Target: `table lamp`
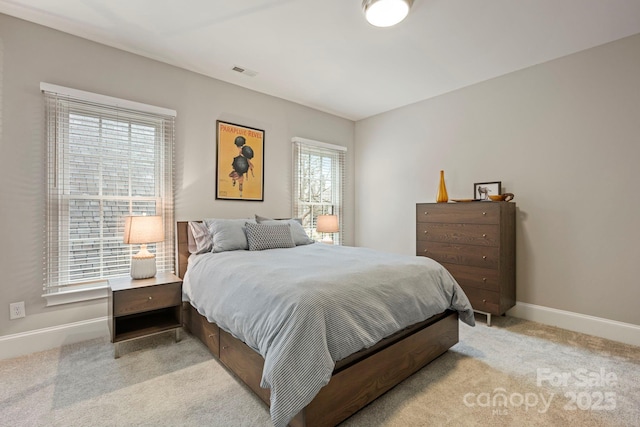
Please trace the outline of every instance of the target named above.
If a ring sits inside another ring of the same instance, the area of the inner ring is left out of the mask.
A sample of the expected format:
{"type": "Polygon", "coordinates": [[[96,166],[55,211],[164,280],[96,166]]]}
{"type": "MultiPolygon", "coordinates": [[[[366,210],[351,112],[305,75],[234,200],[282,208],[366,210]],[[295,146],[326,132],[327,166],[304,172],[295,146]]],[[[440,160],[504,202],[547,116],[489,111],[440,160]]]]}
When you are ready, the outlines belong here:
{"type": "Polygon", "coordinates": [[[131,277],[134,279],[142,279],[154,277],[156,273],[156,264],[155,255],[149,252],[146,247],[148,243],[160,242],[164,240],[164,230],[162,216],[127,216],[125,220],[124,243],[129,244],[140,244],[140,251],[131,257],[131,277]]]}
{"type": "MultiPolygon", "coordinates": [[[[339,226],[338,217],[335,215],[319,215],[317,218],[317,224],[316,231],[322,233],[329,233],[333,234],[339,231],[339,226]]],[[[322,239],[322,243],[332,244],[334,243],[331,235],[327,235],[322,239]]]]}

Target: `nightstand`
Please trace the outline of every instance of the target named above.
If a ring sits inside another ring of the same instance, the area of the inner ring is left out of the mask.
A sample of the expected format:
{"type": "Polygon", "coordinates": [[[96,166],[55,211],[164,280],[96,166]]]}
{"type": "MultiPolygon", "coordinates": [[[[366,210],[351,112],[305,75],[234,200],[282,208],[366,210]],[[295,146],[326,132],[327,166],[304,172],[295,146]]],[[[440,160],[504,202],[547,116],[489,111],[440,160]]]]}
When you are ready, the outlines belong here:
{"type": "Polygon", "coordinates": [[[175,330],[175,338],[177,343],[180,339],[182,292],[182,279],[170,273],[158,273],[155,277],[147,279],[133,279],[129,277],[119,278],[109,280],[108,306],[109,316],[109,327],[111,335],[111,342],[115,344],[114,357],[119,358],[119,343],[138,338],[171,330],[175,330]]]}

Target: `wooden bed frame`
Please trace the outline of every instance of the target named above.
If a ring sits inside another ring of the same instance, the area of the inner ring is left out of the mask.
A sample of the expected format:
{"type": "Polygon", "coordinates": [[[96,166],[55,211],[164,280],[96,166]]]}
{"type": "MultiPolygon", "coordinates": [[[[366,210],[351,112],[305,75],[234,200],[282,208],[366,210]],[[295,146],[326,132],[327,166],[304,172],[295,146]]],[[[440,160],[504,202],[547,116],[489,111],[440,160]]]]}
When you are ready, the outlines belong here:
{"type": "MultiPolygon", "coordinates": [[[[403,330],[383,340],[371,348],[356,353],[337,363],[330,381],[316,396],[288,425],[295,427],[335,426],[420,369],[445,352],[458,341],[458,313],[448,310],[403,330]]],[[[183,303],[183,326],[204,343],[216,358],[239,378],[266,404],[270,405],[270,391],[260,387],[264,360],[261,355],[202,316],[189,303],[183,303]]],[[[184,278],[188,256],[188,221],[178,221],[177,226],[178,260],[178,276],[184,278]]]]}

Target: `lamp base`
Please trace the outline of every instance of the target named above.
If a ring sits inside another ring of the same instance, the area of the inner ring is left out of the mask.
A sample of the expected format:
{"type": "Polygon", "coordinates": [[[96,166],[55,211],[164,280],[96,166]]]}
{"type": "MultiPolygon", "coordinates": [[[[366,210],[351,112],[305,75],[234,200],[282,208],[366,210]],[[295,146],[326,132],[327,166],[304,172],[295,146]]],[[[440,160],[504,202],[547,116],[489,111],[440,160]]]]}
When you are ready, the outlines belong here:
{"type": "Polygon", "coordinates": [[[142,279],[151,278],[156,275],[156,262],[155,257],[136,258],[134,255],[131,260],[131,277],[134,279],[142,279]]]}
{"type": "Polygon", "coordinates": [[[329,244],[330,245],[334,245],[334,242],[332,238],[327,236],[328,237],[324,237],[321,241],[321,243],[329,244]]]}

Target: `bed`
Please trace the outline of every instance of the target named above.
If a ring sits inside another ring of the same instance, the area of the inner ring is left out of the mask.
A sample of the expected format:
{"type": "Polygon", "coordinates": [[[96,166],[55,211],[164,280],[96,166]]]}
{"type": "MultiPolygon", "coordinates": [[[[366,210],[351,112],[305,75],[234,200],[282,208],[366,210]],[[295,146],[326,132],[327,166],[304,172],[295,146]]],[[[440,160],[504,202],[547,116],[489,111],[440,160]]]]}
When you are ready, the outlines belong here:
{"type": "MultiPolygon", "coordinates": [[[[318,243],[261,248],[270,250],[225,250],[224,245],[213,245],[221,251],[193,255],[189,248],[189,238],[193,236],[191,227],[187,221],[177,223],[178,249],[178,275],[185,279],[184,327],[205,344],[216,357],[270,407],[272,420],[275,426],[329,426],[336,425],[427,364],[458,342],[458,318],[473,326],[473,312],[465,295],[445,269],[430,259],[386,254],[360,248],[334,247],[318,243]],[[414,275],[434,277],[438,283],[432,286],[414,284],[414,275]],[[317,277],[310,272],[315,270],[322,271],[317,277]]],[[[274,230],[280,227],[281,235],[288,233],[282,224],[267,222],[263,225],[246,224],[246,234],[252,249],[266,240],[255,230],[274,230]]],[[[291,227],[291,240],[298,242],[291,227]]]]}

